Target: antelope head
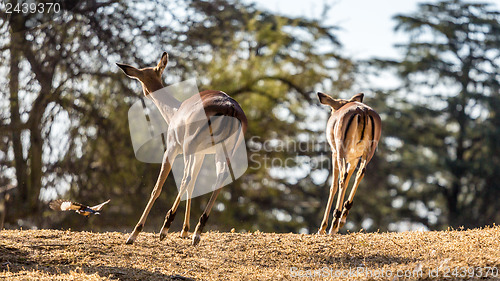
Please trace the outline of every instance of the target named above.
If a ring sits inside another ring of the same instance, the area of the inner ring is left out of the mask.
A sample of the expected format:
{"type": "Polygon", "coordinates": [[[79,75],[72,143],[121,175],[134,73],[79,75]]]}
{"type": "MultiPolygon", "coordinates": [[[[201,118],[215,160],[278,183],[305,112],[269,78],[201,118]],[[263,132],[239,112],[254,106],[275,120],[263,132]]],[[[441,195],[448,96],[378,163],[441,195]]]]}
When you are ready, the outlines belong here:
{"type": "Polygon", "coordinates": [[[320,101],[320,103],[330,106],[332,108],[332,112],[334,112],[339,109],[343,106],[349,103],[354,102],[358,102],[362,103],[364,95],[365,94],[361,93],[355,95],[348,100],[342,99],[334,99],[330,96],[326,94],[319,92],[318,93],[318,97],[320,101]]]}
{"type": "Polygon", "coordinates": [[[164,70],[168,62],[168,55],[165,51],[157,65],[158,66],[139,69],[132,66],[125,64],[116,63],[128,77],[136,79],[141,82],[144,94],[146,96],[164,87],[162,81],[161,77],[164,70]]]}

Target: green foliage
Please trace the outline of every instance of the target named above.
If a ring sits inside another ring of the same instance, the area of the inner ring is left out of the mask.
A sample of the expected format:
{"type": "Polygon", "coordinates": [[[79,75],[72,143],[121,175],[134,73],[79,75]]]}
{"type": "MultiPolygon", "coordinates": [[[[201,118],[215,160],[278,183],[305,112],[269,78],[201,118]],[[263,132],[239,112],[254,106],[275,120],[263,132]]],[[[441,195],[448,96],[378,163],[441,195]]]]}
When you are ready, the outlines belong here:
{"type": "MultiPolygon", "coordinates": [[[[317,21],[279,16],[236,2],[230,5],[225,1],[206,2],[194,1],[187,5],[201,15],[201,23],[184,23],[191,27],[187,32],[187,40],[175,46],[177,50],[189,48],[201,55],[182,59],[179,63],[188,69],[187,73],[195,73],[202,82],[201,89],[218,89],[226,92],[239,102],[247,115],[249,126],[246,137],[249,148],[249,168],[242,178],[224,189],[218,202],[224,206],[224,212],[215,211],[211,216],[211,221],[220,222],[216,229],[228,230],[234,227],[239,230],[284,231],[297,231],[302,228],[315,232],[320,220],[320,206],[318,198],[323,198],[329,183],[314,184],[307,173],[314,170],[304,165],[301,161],[311,161],[328,150],[321,149],[302,152],[292,148],[284,149],[271,145],[267,150],[262,148],[271,141],[284,145],[298,142],[300,135],[312,141],[324,140],[324,130],[312,131],[307,124],[311,121],[311,111],[317,111],[316,88],[329,80],[332,90],[342,91],[351,86],[352,80],[353,63],[333,51],[320,51],[317,44],[339,45],[332,29],[324,26],[317,21]],[[291,176],[278,176],[276,170],[286,174],[291,176]],[[296,170],[302,171],[299,177],[293,176],[296,170]],[[332,74],[340,78],[334,80],[332,74]]],[[[193,203],[194,213],[201,213],[202,204],[193,203]]],[[[327,164],[317,169],[325,171],[331,169],[327,164]]]]}
{"type": "MultiPolygon", "coordinates": [[[[199,1],[177,1],[165,3],[153,1],[80,2],[59,17],[51,19],[24,14],[2,15],[0,26],[0,76],[0,185],[16,184],[8,205],[7,226],[70,227],[74,229],[130,229],[139,218],[158,175],[159,165],[139,163],[134,157],[128,129],[127,111],[142,93],[139,84],[119,72],[113,63],[122,62],[141,67],[155,65],[163,51],[169,52],[170,60],[164,75],[168,85],[195,76],[200,89],[220,89],[237,100],[247,114],[249,125],[246,137],[250,167],[242,178],[224,188],[213,210],[208,228],[284,232],[315,231],[319,225],[329,190],[330,152],[324,134],[328,109],[318,104],[315,92],[319,90],[336,95],[349,91],[360,74],[356,64],[340,54],[334,27],[325,26],[320,20],[280,16],[234,0],[199,1]],[[49,212],[44,203],[52,196],[65,197],[91,204],[112,198],[105,214],[83,224],[80,217],[49,212]]],[[[393,66],[403,82],[403,88],[379,92],[364,101],[382,115],[383,138],[362,182],[346,225],[348,229],[393,230],[402,222],[419,223],[435,229],[451,225],[480,226],[497,220],[500,166],[499,69],[500,24],[498,12],[489,5],[476,2],[442,1],[437,3],[421,4],[414,14],[396,16],[397,30],[409,34],[409,43],[398,46],[405,52],[405,59],[399,62],[372,61],[372,65],[393,66]]],[[[148,219],[147,230],[157,230],[177,193],[171,176],[148,219]]],[[[193,199],[192,223],[206,205],[208,195],[193,199]]],[[[183,222],[179,214],[174,229],[183,222]]]]}
{"type": "MultiPolygon", "coordinates": [[[[340,45],[333,34],[334,28],[324,26],[320,21],[279,16],[236,1],[217,0],[213,1],[170,1],[166,3],[115,1],[94,3],[86,2],[67,10],[64,15],[36,28],[27,28],[26,23],[29,15],[17,15],[4,21],[0,48],[2,56],[8,61],[16,55],[20,63],[2,66],[2,71],[15,76],[8,81],[19,82],[21,94],[17,96],[14,88],[4,86],[5,98],[19,97],[20,108],[15,108],[13,103],[3,103],[1,130],[8,133],[1,139],[8,141],[15,135],[23,136],[17,142],[21,148],[12,155],[2,154],[2,169],[12,169],[16,163],[27,163],[15,177],[19,185],[9,209],[8,223],[13,226],[19,218],[31,224],[46,227],[62,226],[77,229],[113,229],[133,226],[145,205],[157,176],[159,166],[141,163],[134,158],[128,130],[127,110],[141,93],[136,81],[130,80],[116,69],[114,62],[124,62],[141,67],[155,65],[163,51],[169,52],[170,62],[165,72],[167,84],[196,76],[201,89],[223,90],[240,102],[250,121],[247,136],[248,144],[257,147],[270,140],[296,141],[299,137],[324,141],[323,130],[311,130],[308,124],[320,117],[309,112],[318,110],[314,91],[324,83],[333,91],[341,91],[351,86],[353,64],[332,50],[340,45]],[[47,198],[55,195],[90,204],[111,198],[106,214],[82,224],[80,217],[52,213],[44,206],[47,198]],[[40,125],[34,126],[20,118],[9,120],[16,113],[37,117],[40,125]],[[29,153],[34,147],[40,151],[41,165],[33,166],[34,155],[29,153]],[[41,135],[38,142],[28,140],[27,135],[41,135]],[[39,179],[40,185],[34,185],[28,178],[39,179]]],[[[243,178],[224,189],[211,215],[211,226],[225,231],[234,227],[238,230],[297,231],[301,228],[315,230],[320,219],[318,200],[327,191],[322,184],[315,185],[308,176],[308,167],[298,160],[317,158],[318,151],[278,150],[272,146],[272,152],[252,149],[248,154],[261,166],[251,166],[243,178]],[[282,162],[287,159],[290,167],[276,167],[282,173],[291,174],[300,169],[300,177],[276,176],[263,160],[266,155],[282,162]]],[[[157,229],[177,193],[174,189],[173,178],[169,177],[162,193],[150,215],[146,229],[157,229]]],[[[209,198],[205,196],[193,199],[193,217],[197,217],[209,198]]]]}

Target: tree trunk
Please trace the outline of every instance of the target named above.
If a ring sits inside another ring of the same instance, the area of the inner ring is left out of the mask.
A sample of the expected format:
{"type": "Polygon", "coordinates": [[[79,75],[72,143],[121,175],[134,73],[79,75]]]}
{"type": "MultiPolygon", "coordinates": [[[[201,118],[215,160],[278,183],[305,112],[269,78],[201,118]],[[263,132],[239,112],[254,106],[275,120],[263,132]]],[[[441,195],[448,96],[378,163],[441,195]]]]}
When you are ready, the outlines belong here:
{"type": "Polygon", "coordinates": [[[28,200],[30,213],[37,213],[38,209],[38,200],[40,193],[41,188],[42,170],[43,163],[42,162],[42,158],[43,140],[41,136],[41,126],[39,120],[34,120],[33,124],[30,131],[30,175],[29,198],[28,200]]]}
{"type": "Polygon", "coordinates": [[[13,205],[17,207],[18,211],[25,210],[29,195],[26,162],[23,152],[23,144],[21,139],[22,123],[20,116],[19,99],[19,75],[20,71],[19,64],[21,55],[20,50],[22,33],[15,31],[20,24],[21,17],[13,17],[11,19],[11,27],[10,58],[9,88],[10,92],[10,124],[16,174],[18,195],[13,201],[13,205]]]}
{"type": "Polygon", "coordinates": [[[458,208],[458,196],[460,188],[460,178],[456,178],[452,184],[451,189],[447,193],[446,197],[448,210],[448,225],[452,227],[456,228],[460,226],[460,212],[458,208]]]}

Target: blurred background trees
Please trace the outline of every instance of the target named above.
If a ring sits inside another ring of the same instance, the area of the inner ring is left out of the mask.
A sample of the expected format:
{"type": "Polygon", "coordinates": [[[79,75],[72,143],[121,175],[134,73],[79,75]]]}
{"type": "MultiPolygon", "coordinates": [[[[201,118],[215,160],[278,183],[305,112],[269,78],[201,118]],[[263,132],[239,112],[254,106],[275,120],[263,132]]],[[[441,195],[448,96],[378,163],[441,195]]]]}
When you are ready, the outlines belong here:
{"type": "Polygon", "coordinates": [[[418,11],[412,14],[394,16],[397,22],[396,31],[408,32],[409,42],[399,46],[405,53],[404,61],[397,62],[384,62],[382,66],[395,67],[403,83],[401,88],[386,96],[384,102],[388,108],[386,112],[392,116],[384,123],[386,144],[398,148],[389,155],[394,165],[389,175],[394,197],[393,206],[406,216],[408,220],[418,222],[430,228],[442,228],[447,226],[479,227],[499,220],[497,196],[500,189],[498,182],[498,147],[499,133],[497,107],[500,98],[499,85],[500,31],[499,12],[491,9],[491,5],[477,2],[443,1],[435,4],[420,4],[418,11]]]}
{"type": "MultiPolygon", "coordinates": [[[[102,230],[130,230],[141,214],[157,177],[160,165],[141,163],[135,159],[128,130],[127,109],[143,95],[140,86],[120,73],[113,63],[122,62],[141,67],[155,65],[164,50],[171,55],[164,77],[167,85],[196,76],[200,90],[215,89],[224,91],[240,102],[250,122],[246,137],[250,167],[242,178],[222,190],[207,227],[225,231],[234,227],[239,231],[259,230],[273,232],[316,232],[326,203],[330,179],[330,154],[324,134],[328,110],[317,103],[316,94],[318,90],[345,98],[355,93],[355,84],[367,75],[357,62],[344,56],[334,27],[325,25],[322,20],[289,17],[262,10],[253,5],[231,0],[145,2],[125,1],[68,1],[63,7],[63,13],[51,18],[22,14],[2,14],[0,32],[0,188],[13,184],[7,204],[6,227],[47,227],[102,230]],[[112,199],[103,215],[85,222],[70,214],[55,214],[47,208],[47,200],[63,197],[90,204],[112,199]]],[[[414,14],[396,16],[397,31],[408,34],[408,43],[400,46],[406,57],[400,62],[376,60],[363,63],[376,73],[394,70],[400,76],[401,86],[395,89],[364,88],[367,103],[380,113],[383,119],[383,139],[362,183],[346,228],[352,230],[402,230],[402,223],[437,229],[449,226],[480,226],[498,221],[496,196],[498,192],[500,120],[496,111],[499,104],[499,13],[491,5],[461,1],[442,1],[434,4],[422,4],[414,14]]],[[[169,176],[163,192],[152,211],[145,229],[157,231],[176,194],[173,178],[169,176]]],[[[202,212],[208,196],[193,199],[193,218],[202,212]]],[[[178,228],[182,222],[179,218],[173,225],[178,228]]]]}

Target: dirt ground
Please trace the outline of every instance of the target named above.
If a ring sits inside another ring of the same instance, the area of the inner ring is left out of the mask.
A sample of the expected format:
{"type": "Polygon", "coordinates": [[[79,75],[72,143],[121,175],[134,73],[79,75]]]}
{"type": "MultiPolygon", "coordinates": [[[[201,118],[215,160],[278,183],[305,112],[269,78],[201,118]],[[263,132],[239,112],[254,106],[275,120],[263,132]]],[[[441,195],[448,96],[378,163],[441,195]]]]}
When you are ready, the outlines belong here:
{"type": "Polygon", "coordinates": [[[160,242],[156,233],[141,233],[134,245],[124,245],[127,234],[116,232],[97,233],[50,230],[0,230],[0,279],[13,280],[295,280],[495,280],[500,280],[500,226],[492,226],[487,228],[462,231],[384,233],[353,233],[345,235],[326,236],[297,234],[251,233],[203,233],[200,245],[192,247],[189,239],[180,238],[178,233],[170,233],[166,239],[160,242]]]}

